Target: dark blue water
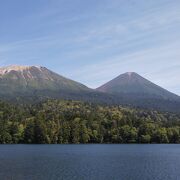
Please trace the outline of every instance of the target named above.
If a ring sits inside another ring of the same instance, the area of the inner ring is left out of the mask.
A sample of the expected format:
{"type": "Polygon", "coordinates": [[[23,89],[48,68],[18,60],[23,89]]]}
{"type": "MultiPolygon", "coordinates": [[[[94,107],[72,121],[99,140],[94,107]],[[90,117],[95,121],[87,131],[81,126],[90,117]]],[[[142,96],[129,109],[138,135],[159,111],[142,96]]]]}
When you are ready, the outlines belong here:
{"type": "Polygon", "coordinates": [[[88,179],[97,180],[146,180],[180,180],[180,145],[0,145],[0,180],[62,180],[71,180],[75,179],[80,180],[90,180],[88,179]]]}

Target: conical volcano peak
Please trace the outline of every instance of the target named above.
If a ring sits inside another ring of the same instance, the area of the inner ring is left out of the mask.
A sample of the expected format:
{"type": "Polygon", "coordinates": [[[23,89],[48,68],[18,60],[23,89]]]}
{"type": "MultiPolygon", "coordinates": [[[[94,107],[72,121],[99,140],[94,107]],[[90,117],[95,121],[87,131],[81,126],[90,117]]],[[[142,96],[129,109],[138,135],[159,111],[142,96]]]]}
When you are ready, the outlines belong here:
{"type": "Polygon", "coordinates": [[[131,96],[133,95],[133,97],[138,96],[149,98],[154,98],[154,97],[158,98],[169,99],[174,99],[178,97],[172,93],[171,93],[155,84],[150,81],[146,79],[140,75],[134,72],[127,72],[125,73],[120,75],[114,79],[99,87],[97,90],[102,92],[109,93],[122,96],[125,94],[131,96]]]}
{"type": "Polygon", "coordinates": [[[130,79],[134,77],[142,77],[140,75],[135,72],[127,72],[125,73],[120,75],[116,78],[126,78],[130,79]]]}
{"type": "Polygon", "coordinates": [[[140,81],[144,81],[145,78],[144,78],[140,75],[135,72],[127,72],[122,74],[121,74],[112,80],[107,83],[109,83],[113,82],[114,83],[118,83],[116,84],[120,83],[125,82],[123,83],[135,82],[140,81]]]}
{"type": "Polygon", "coordinates": [[[118,76],[119,77],[125,76],[128,77],[142,77],[142,76],[135,72],[127,72],[118,76]]]}
{"type": "Polygon", "coordinates": [[[132,72],[127,72],[126,74],[129,76],[133,75],[132,74],[132,72]]]}
{"type": "Polygon", "coordinates": [[[132,75],[137,73],[133,72],[126,72],[125,75],[132,76],[132,75]]]}

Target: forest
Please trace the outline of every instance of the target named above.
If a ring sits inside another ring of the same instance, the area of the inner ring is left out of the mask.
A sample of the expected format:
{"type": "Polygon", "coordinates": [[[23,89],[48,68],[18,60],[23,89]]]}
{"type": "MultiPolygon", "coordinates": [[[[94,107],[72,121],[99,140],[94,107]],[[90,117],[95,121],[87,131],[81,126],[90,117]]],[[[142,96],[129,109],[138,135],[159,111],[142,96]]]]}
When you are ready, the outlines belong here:
{"type": "Polygon", "coordinates": [[[77,101],[63,100],[47,100],[37,104],[14,104],[1,101],[0,104],[0,143],[3,144],[68,144],[91,143],[180,143],[180,115],[166,112],[160,112],[152,110],[146,110],[134,108],[130,108],[119,106],[109,106],[77,101]]]}

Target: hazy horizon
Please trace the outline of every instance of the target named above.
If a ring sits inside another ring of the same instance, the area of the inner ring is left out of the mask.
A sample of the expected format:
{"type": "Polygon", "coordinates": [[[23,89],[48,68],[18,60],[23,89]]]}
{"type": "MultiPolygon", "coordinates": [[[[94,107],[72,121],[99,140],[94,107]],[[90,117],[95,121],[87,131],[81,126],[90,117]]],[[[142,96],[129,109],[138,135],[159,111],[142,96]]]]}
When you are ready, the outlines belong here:
{"type": "Polygon", "coordinates": [[[44,66],[62,75],[82,83],[92,88],[95,88],[125,72],[135,72],[162,87],[174,93],[180,95],[180,83],[179,79],[180,75],[180,53],[179,49],[180,45],[180,10],[180,1],[176,0],[160,0],[148,2],[144,0],[137,1],[133,0],[126,1],[122,0],[115,1],[109,0],[99,1],[93,0],[89,1],[77,0],[75,1],[55,0],[51,2],[38,0],[34,3],[21,0],[13,1],[7,0],[0,3],[0,66],[5,66],[13,64],[22,65],[37,65],[44,66]]]}

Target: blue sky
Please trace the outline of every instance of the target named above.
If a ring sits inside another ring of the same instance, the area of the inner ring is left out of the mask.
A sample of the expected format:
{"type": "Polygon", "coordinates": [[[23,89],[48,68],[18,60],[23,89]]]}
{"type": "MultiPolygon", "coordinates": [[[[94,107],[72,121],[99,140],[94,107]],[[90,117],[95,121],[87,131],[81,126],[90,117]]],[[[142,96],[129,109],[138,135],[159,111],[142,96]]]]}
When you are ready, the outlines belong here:
{"type": "Polygon", "coordinates": [[[33,0],[29,1],[21,0],[0,0],[0,65],[3,66],[14,64],[27,65],[39,65],[44,66],[58,73],[94,88],[99,86],[122,73],[131,71],[136,72],[163,87],[171,91],[180,95],[180,0],[95,0],[33,0]]]}

